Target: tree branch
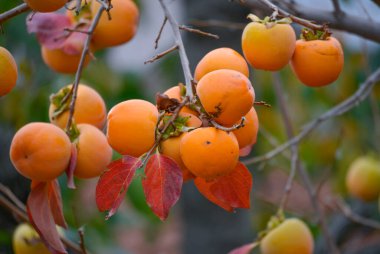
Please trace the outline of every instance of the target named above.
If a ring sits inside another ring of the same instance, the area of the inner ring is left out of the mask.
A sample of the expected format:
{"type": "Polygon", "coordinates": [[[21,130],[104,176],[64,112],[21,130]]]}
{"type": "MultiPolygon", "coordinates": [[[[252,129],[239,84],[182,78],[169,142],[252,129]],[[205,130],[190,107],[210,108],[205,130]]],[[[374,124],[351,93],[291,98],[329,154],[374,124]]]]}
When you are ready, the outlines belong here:
{"type": "Polygon", "coordinates": [[[25,3],[23,3],[16,7],[1,14],[0,15],[0,25],[6,21],[18,15],[30,10],[30,7],[25,3]]]}
{"type": "Polygon", "coordinates": [[[290,147],[291,146],[300,142],[312,132],[316,128],[322,123],[329,119],[343,114],[360,104],[364,100],[368,97],[372,90],[374,86],[380,79],[380,68],[379,68],[369,76],[366,81],[364,81],[357,91],[351,96],[339,104],[329,110],[314,120],[308,123],[300,133],[285,143],[284,143],[271,151],[263,155],[249,159],[243,162],[247,165],[260,162],[271,159],[290,147]]]}

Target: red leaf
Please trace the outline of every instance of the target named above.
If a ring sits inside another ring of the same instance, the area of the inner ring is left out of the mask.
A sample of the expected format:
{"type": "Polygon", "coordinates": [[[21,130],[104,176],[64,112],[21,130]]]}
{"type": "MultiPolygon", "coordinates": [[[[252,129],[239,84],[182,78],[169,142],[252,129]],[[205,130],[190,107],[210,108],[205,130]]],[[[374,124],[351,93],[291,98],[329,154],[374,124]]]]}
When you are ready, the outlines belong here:
{"type": "Polygon", "coordinates": [[[49,191],[49,201],[51,210],[55,223],[60,226],[66,229],[68,228],[63,214],[63,210],[61,193],[59,184],[58,180],[55,180],[48,183],[49,191]]]}
{"type": "Polygon", "coordinates": [[[244,147],[239,150],[239,156],[242,157],[248,156],[252,150],[253,145],[249,145],[245,147],[244,147]]]}
{"type": "Polygon", "coordinates": [[[205,179],[198,177],[194,180],[194,182],[199,192],[210,201],[215,204],[219,206],[229,212],[233,212],[234,208],[227,203],[218,199],[210,190],[211,185],[215,182],[211,181],[213,182],[207,182],[205,179]]]}
{"type": "Polygon", "coordinates": [[[71,189],[76,189],[76,188],[74,180],[74,172],[76,167],[77,161],[77,149],[76,144],[72,143],[71,146],[71,155],[69,165],[67,169],[66,168],[67,182],[67,187],[71,189]]]}
{"type": "Polygon", "coordinates": [[[36,13],[31,16],[27,16],[27,29],[29,33],[36,33],[37,38],[39,43],[50,49],[56,49],[61,48],[65,41],[67,32],[63,29],[72,27],[70,19],[66,15],[57,13],[36,13]]]}
{"type": "Polygon", "coordinates": [[[183,180],[182,171],[174,160],[166,156],[158,154],[154,154],[149,160],[145,169],[145,177],[142,182],[145,196],[148,204],[156,215],[162,220],[166,219],[169,213],[170,208],[177,202],[180,196],[183,180]]]}
{"type": "Polygon", "coordinates": [[[251,253],[252,250],[257,246],[258,246],[258,243],[256,242],[248,244],[247,244],[239,247],[229,252],[228,254],[247,254],[251,253]]]}
{"type": "Polygon", "coordinates": [[[30,221],[33,226],[39,234],[41,239],[50,251],[51,253],[56,254],[65,254],[67,253],[60,239],[54,220],[49,203],[49,187],[47,182],[41,182],[36,185],[32,189],[27,201],[27,210],[30,221]]]}
{"type": "Polygon", "coordinates": [[[252,187],[252,176],[246,166],[239,161],[235,168],[229,175],[218,178],[210,187],[210,191],[220,200],[227,203],[231,206],[235,208],[250,208],[250,194],[252,187]]]}
{"type": "Polygon", "coordinates": [[[98,208],[101,212],[109,210],[106,219],[110,218],[117,210],[123,200],[129,186],[137,169],[143,164],[139,158],[135,158],[127,155],[120,159],[115,161],[108,165],[108,169],[100,178],[97,185],[96,190],[96,201],[98,208]]]}

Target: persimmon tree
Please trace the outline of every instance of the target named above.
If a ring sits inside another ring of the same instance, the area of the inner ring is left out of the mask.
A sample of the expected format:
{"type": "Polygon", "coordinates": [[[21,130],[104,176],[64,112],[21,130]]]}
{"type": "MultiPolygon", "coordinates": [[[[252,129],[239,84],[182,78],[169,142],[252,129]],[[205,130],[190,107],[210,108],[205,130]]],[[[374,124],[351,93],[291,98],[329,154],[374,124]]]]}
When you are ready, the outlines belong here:
{"type": "MultiPolygon", "coordinates": [[[[278,72],[290,63],[295,79],[311,90],[330,85],[340,77],[344,61],[344,44],[331,33],[331,28],[340,29],[380,43],[380,25],[358,19],[351,23],[351,19],[340,7],[339,1],[332,1],[335,10],[331,13],[312,12],[292,1],[288,4],[265,0],[237,0],[230,3],[270,11],[269,16],[260,18],[250,13],[241,33],[242,55],[232,48],[218,48],[206,54],[192,72],[181,30],[207,38],[218,39],[217,35],[181,25],[176,20],[167,1],[158,0],[163,13],[163,22],[155,42],[156,49],[165,26],[170,26],[174,42],[172,47],[148,60],[146,64],[154,62],[173,52],[178,52],[184,78],[167,91],[157,91],[155,104],[136,98],[118,102],[107,112],[102,95],[86,84],[82,84],[82,73],[95,58],[95,52],[126,43],[132,39],[138,28],[139,11],[133,0],[51,1],[26,0],[22,5],[0,14],[0,25],[21,13],[32,11],[26,20],[26,29],[40,43],[43,62],[54,72],[74,75],[72,82],[50,96],[49,123],[26,123],[14,136],[9,150],[12,164],[20,174],[31,180],[30,193],[25,205],[4,185],[0,185],[0,205],[14,214],[20,221],[29,222],[36,232],[24,225],[18,230],[15,250],[30,246],[53,253],[89,253],[85,244],[83,230],[79,230],[80,244],[75,243],[59,231],[69,227],[64,215],[61,188],[76,189],[75,178],[86,179],[98,177],[95,199],[99,212],[106,212],[104,223],[117,212],[133,180],[138,178],[141,182],[146,202],[156,216],[164,222],[181,196],[182,186],[191,181],[205,198],[227,212],[233,212],[237,209],[251,209],[253,179],[252,172],[258,169],[251,165],[269,161],[289,150],[289,174],[276,209],[265,227],[252,242],[229,252],[236,254],[250,253],[258,246],[263,254],[280,253],[313,253],[315,244],[310,228],[300,218],[293,218],[287,212],[288,200],[298,174],[301,178],[311,201],[317,221],[330,253],[340,253],[339,247],[332,237],[318,194],[318,190],[302,160],[300,144],[320,125],[353,109],[370,96],[374,87],[380,80],[380,69],[376,70],[365,79],[355,92],[306,124],[300,132],[295,133],[295,125],[291,120],[291,109],[284,99],[285,92],[278,72]],[[249,66],[255,71],[272,71],[273,87],[288,140],[269,151],[254,157],[249,154],[261,140],[257,138],[261,116],[257,109],[261,107],[268,111],[274,110],[264,97],[258,97],[256,92],[260,87],[253,78],[249,66]],[[67,185],[60,187],[57,177],[67,174],[67,185]],[[297,35],[292,24],[302,26],[301,32],[297,35]],[[112,150],[120,156],[112,162],[112,150]],[[28,232],[22,241],[21,230],[28,232]],[[20,241],[26,246],[18,247],[20,241]]],[[[379,198],[380,161],[377,155],[353,162],[346,180],[348,192],[365,201],[379,198]]],[[[17,78],[17,64],[7,49],[0,47],[0,97],[13,92],[17,78]]],[[[379,229],[380,222],[356,214],[338,195],[332,204],[344,216],[361,225],[379,229]]]]}

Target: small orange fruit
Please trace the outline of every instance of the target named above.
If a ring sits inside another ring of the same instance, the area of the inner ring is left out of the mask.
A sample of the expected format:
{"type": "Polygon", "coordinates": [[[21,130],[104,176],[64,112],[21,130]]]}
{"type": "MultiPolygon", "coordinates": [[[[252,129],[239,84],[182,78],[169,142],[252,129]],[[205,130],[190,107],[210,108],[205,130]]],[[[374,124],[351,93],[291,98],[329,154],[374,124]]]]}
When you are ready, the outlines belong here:
{"type": "Polygon", "coordinates": [[[0,47],[0,96],[2,96],[8,94],[13,88],[16,84],[18,76],[18,72],[16,63],[13,57],[10,52],[6,49],[2,47],[0,47]]]}
{"type": "MultiPolygon", "coordinates": [[[[251,109],[245,116],[244,126],[238,129],[233,131],[233,133],[236,137],[239,144],[239,148],[241,149],[254,144],[256,143],[257,136],[259,127],[259,123],[257,114],[255,109],[252,107],[251,109]]],[[[241,122],[239,122],[235,124],[239,124],[241,122]]]]}
{"type": "Polygon", "coordinates": [[[308,41],[301,39],[296,41],[296,48],[291,61],[291,65],[292,69],[300,81],[307,86],[314,87],[318,87],[325,86],[337,80],[343,68],[344,60],[344,56],[342,48],[338,40],[330,36],[327,40],[312,40],[308,41]]]}
{"type": "MultiPolygon", "coordinates": [[[[135,3],[131,0],[112,0],[112,4],[113,8],[110,10],[111,20],[106,13],[103,13],[95,30],[93,36],[92,40],[96,48],[101,48],[114,46],[122,44],[127,42],[131,40],[134,36],[137,30],[138,23],[139,17],[139,11],[135,3]]],[[[92,1],[92,14],[95,15],[101,4],[98,1],[92,1]]]]}
{"type": "Polygon", "coordinates": [[[196,67],[194,76],[195,80],[199,81],[203,76],[212,71],[222,69],[229,69],[239,71],[247,77],[249,77],[249,68],[247,63],[243,57],[239,53],[234,50],[230,48],[219,48],[214,50],[213,50],[206,54],[200,61],[196,67]]]}
{"type": "Polygon", "coordinates": [[[68,166],[71,154],[71,144],[69,139],[63,130],[52,124],[46,123],[30,123],[19,129],[13,138],[10,149],[10,158],[17,171],[24,176],[32,180],[41,181],[50,181],[56,178],[64,172],[68,166]]]}
{"type": "Polygon", "coordinates": [[[23,224],[18,225],[13,234],[12,245],[13,243],[13,250],[15,254],[51,254],[51,253],[43,243],[40,239],[39,235],[38,234],[32,226],[26,223],[21,223],[23,224]]]}
{"type": "Polygon", "coordinates": [[[112,148],[122,155],[128,155],[138,157],[147,152],[154,145],[155,139],[155,130],[158,119],[158,111],[156,107],[148,101],[134,99],[121,102],[113,107],[108,114],[107,131],[107,139],[112,148]]]}
{"type": "MultiPolygon", "coordinates": [[[[41,49],[42,57],[45,64],[50,68],[55,71],[59,73],[67,74],[71,74],[76,72],[78,68],[81,56],[81,54],[71,55],[68,54],[63,51],[64,50],[58,49],[51,50],[42,45],[41,49]]],[[[90,61],[90,57],[88,56],[87,56],[84,63],[84,67],[87,66],[90,61]]]]}
{"type": "MultiPolygon", "coordinates": [[[[179,136],[175,137],[171,137],[161,142],[161,146],[160,146],[162,154],[169,156],[171,158],[176,161],[176,162],[182,170],[183,176],[183,180],[186,181],[191,179],[195,177],[189,172],[189,171],[184,164],[181,158],[180,153],[180,143],[184,136],[188,134],[188,132],[184,132],[179,136]]],[[[190,127],[194,127],[196,128],[201,126],[202,124],[201,120],[197,117],[191,114],[185,113],[180,113],[180,117],[186,117],[190,118],[187,121],[186,126],[190,127]]]]}
{"type": "MultiPolygon", "coordinates": [[[[172,99],[176,99],[180,102],[182,102],[181,93],[181,87],[178,85],[170,88],[164,92],[164,95],[166,95],[170,98],[172,99]]],[[[184,107],[179,111],[182,113],[186,113],[191,114],[197,116],[198,114],[197,112],[192,110],[188,107],[184,107]]]]}
{"type": "Polygon", "coordinates": [[[240,120],[243,116],[247,114],[252,107],[255,99],[255,95],[254,90],[248,78],[238,71],[232,70],[223,69],[219,70],[213,71],[204,76],[198,83],[196,90],[201,103],[206,111],[220,124],[227,126],[231,126],[240,120]]]}
{"type": "Polygon", "coordinates": [[[247,60],[254,68],[263,70],[274,71],[280,70],[288,64],[293,54],[295,48],[296,36],[293,28],[288,24],[275,23],[271,22],[265,24],[255,21],[248,24],[245,28],[242,35],[242,48],[244,55],[247,60]]]}
{"type": "MultiPolygon", "coordinates": [[[[87,85],[79,84],[76,101],[74,114],[73,118],[74,118],[75,123],[80,124],[81,123],[85,123],[93,125],[102,130],[106,120],[106,106],[104,101],[97,91],[87,85]]],[[[72,85],[67,85],[51,97],[51,103],[49,109],[49,118],[52,123],[58,126],[62,129],[66,127],[69,115],[69,106],[71,101],[70,99],[65,103],[63,112],[56,116],[55,117],[55,113],[58,109],[61,104],[61,100],[70,92],[72,85]]]]}
{"type": "Polygon", "coordinates": [[[260,249],[262,254],[312,254],[314,247],[314,241],[311,233],[309,229],[306,224],[302,221],[296,218],[290,218],[292,219],[287,219],[275,228],[268,233],[262,240],[260,244],[260,249]]]}
{"type": "Polygon", "coordinates": [[[65,6],[65,4],[69,1],[67,0],[47,0],[43,1],[39,0],[24,0],[24,1],[33,11],[38,12],[53,12],[58,10],[65,6]]]}
{"type": "Polygon", "coordinates": [[[234,134],[225,132],[212,127],[207,127],[205,128],[199,128],[190,132],[181,139],[180,146],[180,153],[183,163],[190,172],[196,176],[209,180],[215,179],[215,178],[229,174],[235,167],[238,161],[239,155],[239,148],[238,143],[234,134]]]}
{"type": "Polygon", "coordinates": [[[112,149],[108,143],[105,135],[97,128],[91,125],[87,124],[77,124],[80,134],[77,141],[77,162],[76,167],[74,171],[74,175],[79,178],[87,179],[99,176],[106,169],[107,165],[111,163],[112,157],[112,149]]]}

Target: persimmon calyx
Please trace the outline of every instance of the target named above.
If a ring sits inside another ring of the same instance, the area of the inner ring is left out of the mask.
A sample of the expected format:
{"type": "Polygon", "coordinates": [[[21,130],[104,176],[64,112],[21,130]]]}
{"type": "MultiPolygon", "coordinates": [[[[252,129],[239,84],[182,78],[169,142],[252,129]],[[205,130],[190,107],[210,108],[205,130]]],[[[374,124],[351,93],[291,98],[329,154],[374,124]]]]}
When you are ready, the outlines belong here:
{"type": "Polygon", "coordinates": [[[51,104],[55,106],[55,109],[52,115],[53,118],[56,118],[69,109],[70,104],[72,95],[71,87],[66,87],[54,94],[50,95],[50,100],[51,104]]]}
{"type": "Polygon", "coordinates": [[[307,28],[303,28],[300,35],[301,39],[306,40],[304,41],[321,40],[326,40],[330,37],[332,33],[329,31],[327,27],[324,27],[323,30],[314,30],[307,28]]]}
{"type": "Polygon", "coordinates": [[[249,19],[253,22],[256,22],[265,25],[267,29],[271,28],[277,24],[291,24],[292,22],[292,21],[289,17],[285,17],[280,19],[274,19],[273,17],[267,16],[263,19],[261,19],[257,16],[253,14],[250,14],[246,17],[249,19]]]}

